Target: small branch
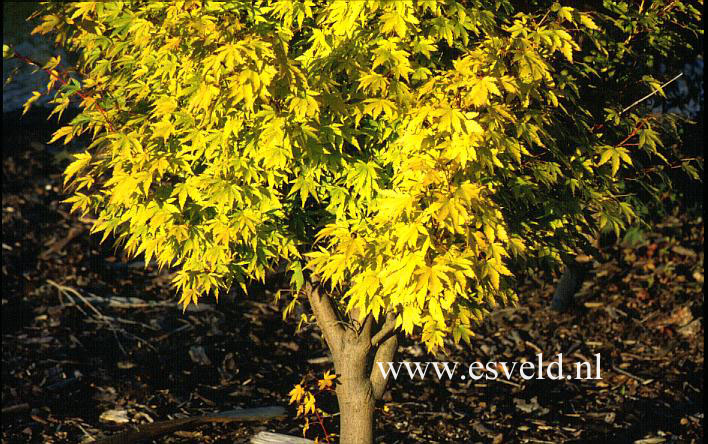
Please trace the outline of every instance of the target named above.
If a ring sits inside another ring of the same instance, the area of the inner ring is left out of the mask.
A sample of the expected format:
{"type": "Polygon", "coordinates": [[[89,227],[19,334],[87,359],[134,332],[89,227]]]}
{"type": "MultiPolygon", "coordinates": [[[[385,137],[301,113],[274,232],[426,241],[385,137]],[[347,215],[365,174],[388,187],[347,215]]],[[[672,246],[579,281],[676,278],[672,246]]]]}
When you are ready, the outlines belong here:
{"type": "Polygon", "coordinates": [[[542,26],[541,25],[545,20],[550,12],[550,10],[549,8],[541,19],[536,26],[538,27],[542,26]]]}
{"type": "MultiPolygon", "coordinates": [[[[28,64],[35,65],[47,73],[51,77],[57,80],[66,86],[67,82],[60,76],[55,73],[60,71],[42,68],[40,63],[28,57],[18,53],[13,50],[12,58],[18,59],[28,64]]],[[[98,102],[96,98],[87,95],[78,90],[76,92],[84,101],[91,99],[99,111],[103,116],[108,126],[112,132],[116,132],[111,121],[108,117],[106,111],[98,102]]],[[[68,75],[64,71],[63,74],[68,75]]]]}
{"type": "Polygon", "coordinates": [[[633,129],[631,133],[627,136],[618,144],[616,146],[620,147],[622,146],[633,137],[634,137],[644,124],[644,120],[641,120],[637,126],[633,129]]]}
{"type": "Polygon", "coordinates": [[[323,420],[321,416],[317,410],[315,410],[315,413],[318,420],[319,424],[325,435],[325,439],[328,444],[330,444],[329,434],[328,433],[324,424],[323,420]]]}
{"type": "Polygon", "coordinates": [[[614,365],[613,364],[612,369],[615,371],[630,378],[640,382],[643,386],[653,381],[652,379],[645,379],[632,374],[614,365]]]}
{"type": "Polygon", "coordinates": [[[622,110],[621,114],[622,114],[639,104],[648,99],[656,94],[661,90],[682,76],[683,74],[681,71],[680,73],[665,83],[658,89],[638,100],[622,110]]]}
{"type": "Polygon", "coordinates": [[[18,413],[22,413],[30,410],[30,405],[27,403],[21,403],[19,404],[18,404],[2,408],[2,415],[18,413]]]}

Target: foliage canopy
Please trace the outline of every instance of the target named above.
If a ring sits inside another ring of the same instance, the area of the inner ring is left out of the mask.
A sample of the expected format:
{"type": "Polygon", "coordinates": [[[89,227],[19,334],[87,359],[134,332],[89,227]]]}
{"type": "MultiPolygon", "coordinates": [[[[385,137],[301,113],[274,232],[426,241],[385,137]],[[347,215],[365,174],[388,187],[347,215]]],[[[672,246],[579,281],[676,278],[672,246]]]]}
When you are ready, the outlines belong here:
{"type": "MultiPolygon", "coordinates": [[[[307,268],[328,283],[343,309],[356,309],[359,315],[395,313],[397,327],[409,334],[418,328],[431,351],[442,346],[446,336],[469,341],[473,328],[496,304],[516,302],[512,270],[540,261],[557,261],[562,254],[582,247],[602,229],[618,231],[635,218],[641,203],[625,190],[627,180],[647,181],[646,163],[674,161],[676,153],[661,144],[671,116],[649,115],[641,105],[625,111],[631,102],[660,87],[659,62],[699,30],[700,12],[682,1],[655,1],[640,5],[607,0],[601,9],[586,11],[550,2],[472,1],[405,1],[85,2],[45,5],[38,33],[55,33],[57,42],[80,53],[79,74],[58,90],[54,112],[62,113],[80,90],[82,113],[53,135],[66,143],[84,132],[92,135],[92,145],[65,170],[74,211],[97,213],[94,231],[115,235],[129,253],[178,269],[174,281],[185,306],[207,293],[218,294],[235,282],[243,285],[287,263],[295,290],[302,288],[307,268]]],[[[53,71],[60,62],[54,58],[45,67],[53,71]]]]}

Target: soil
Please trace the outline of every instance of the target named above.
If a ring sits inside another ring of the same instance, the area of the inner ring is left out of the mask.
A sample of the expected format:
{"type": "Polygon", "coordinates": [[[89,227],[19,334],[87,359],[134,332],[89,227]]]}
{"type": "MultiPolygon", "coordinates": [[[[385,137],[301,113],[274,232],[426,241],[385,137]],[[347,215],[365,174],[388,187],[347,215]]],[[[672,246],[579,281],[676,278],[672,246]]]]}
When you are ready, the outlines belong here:
{"type": "MultiPolygon", "coordinates": [[[[88,234],[89,220],[69,214],[62,190],[61,171],[72,148],[43,146],[53,129],[43,118],[31,115],[20,121],[6,115],[3,124],[2,259],[2,443],[77,443],[128,430],[130,425],[250,407],[287,406],[287,418],[258,423],[212,423],[160,436],[154,443],[241,443],[262,429],[301,436],[304,422],[289,402],[288,392],[306,375],[317,378],[332,368],[316,326],[304,324],[298,331],[299,312],[282,321],[281,310],[288,301],[273,302],[274,284],[250,287],[248,295],[236,291],[217,301],[207,300],[183,313],[169,284],[170,274],[136,260],[128,261],[109,242],[88,234]]],[[[471,346],[448,347],[448,354],[431,356],[413,340],[403,340],[399,361],[457,361],[462,374],[473,361],[535,361],[540,351],[548,362],[563,352],[566,373],[571,371],[573,362],[601,360],[601,379],[577,380],[521,379],[517,370],[511,380],[438,379],[430,374],[423,380],[398,377],[376,411],[380,443],[489,442],[640,442],[702,442],[704,347],[703,294],[704,224],[700,214],[680,208],[659,221],[632,247],[622,243],[606,249],[607,260],[594,265],[577,297],[576,309],[564,314],[548,309],[557,275],[538,272],[527,275],[519,283],[520,307],[500,309],[478,328],[471,346]]],[[[325,392],[316,401],[325,412],[336,413],[334,397],[325,392]]],[[[324,430],[312,420],[306,436],[324,442],[324,430]]],[[[327,432],[337,433],[336,416],[323,419],[327,432]]]]}

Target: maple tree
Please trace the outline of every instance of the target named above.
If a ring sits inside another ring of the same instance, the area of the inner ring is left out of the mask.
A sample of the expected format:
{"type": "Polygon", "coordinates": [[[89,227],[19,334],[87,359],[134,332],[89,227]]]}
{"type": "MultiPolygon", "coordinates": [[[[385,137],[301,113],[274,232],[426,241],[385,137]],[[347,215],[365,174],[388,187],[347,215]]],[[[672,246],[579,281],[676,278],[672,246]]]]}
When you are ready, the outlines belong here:
{"type": "Polygon", "coordinates": [[[286,314],[303,298],[307,300],[332,354],[338,379],[336,390],[341,412],[340,442],[371,443],[374,435],[374,406],[387,385],[374,363],[393,360],[399,333],[419,337],[432,353],[445,347],[446,340],[471,342],[474,326],[498,305],[516,303],[513,272],[542,263],[559,263],[562,256],[585,248],[600,230],[618,231],[635,219],[643,204],[627,187],[630,180],[649,185],[662,168],[645,168],[646,164],[679,165],[696,177],[701,166],[683,159],[675,148],[661,143],[672,136],[674,116],[649,114],[643,103],[626,107],[652,90],[663,96],[660,62],[692,49],[689,42],[700,35],[700,12],[686,1],[656,1],[638,5],[608,0],[595,9],[542,2],[373,1],[101,2],[45,3],[36,33],[54,33],[56,42],[80,54],[75,75],[60,75],[58,57],[43,66],[51,75],[48,91],[57,86],[53,113],[62,114],[77,95],[82,112],[54,134],[51,142],[90,133],[92,143],[64,171],[73,211],[97,215],[92,232],[115,237],[128,253],[176,270],[174,284],[185,306],[210,293],[217,297],[234,284],[245,286],[284,266],[292,278],[286,314]]]}

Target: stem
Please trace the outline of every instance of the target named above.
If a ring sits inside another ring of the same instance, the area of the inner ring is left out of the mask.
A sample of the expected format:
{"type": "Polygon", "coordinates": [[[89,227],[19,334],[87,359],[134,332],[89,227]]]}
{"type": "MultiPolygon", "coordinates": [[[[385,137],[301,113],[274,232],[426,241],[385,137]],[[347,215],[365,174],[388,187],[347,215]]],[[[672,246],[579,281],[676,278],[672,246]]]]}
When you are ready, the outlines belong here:
{"type": "Polygon", "coordinates": [[[642,127],[645,122],[644,118],[643,120],[639,122],[639,123],[627,137],[620,142],[617,146],[624,146],[624,144],[637,134],[638,130],[642,127]]]}
{"type": "Polygon", "coordinates": [[[398,347],[398,339],[395,334],[384,341],[378,348],[375,353],[369,378],[372,387],[374,399],[381,399],[386,389],[387,381],[379,370],[377,362],[390,362],[394,360],[394,357],[398,347]]]}
{"type": "Polygon", "coordinates": [[[317,410],[315,410],[315,413],[317,417],[319,423],[325,435],[325,439],[328,444],[330,444],[330,441],[328,433],[325,427],[321,416],[317,410]]]}
{"type": "Polygon", "coordinates": [[[345,331],[340,322],[339,318],[330,298],[320,294],[320,289],[307,282],[304,289],[309,301],[316,319],[323,333],[326,342],[329,348],[332,352],[333,357],[336,361],[343,348],[343,340],[345,331]]]}

